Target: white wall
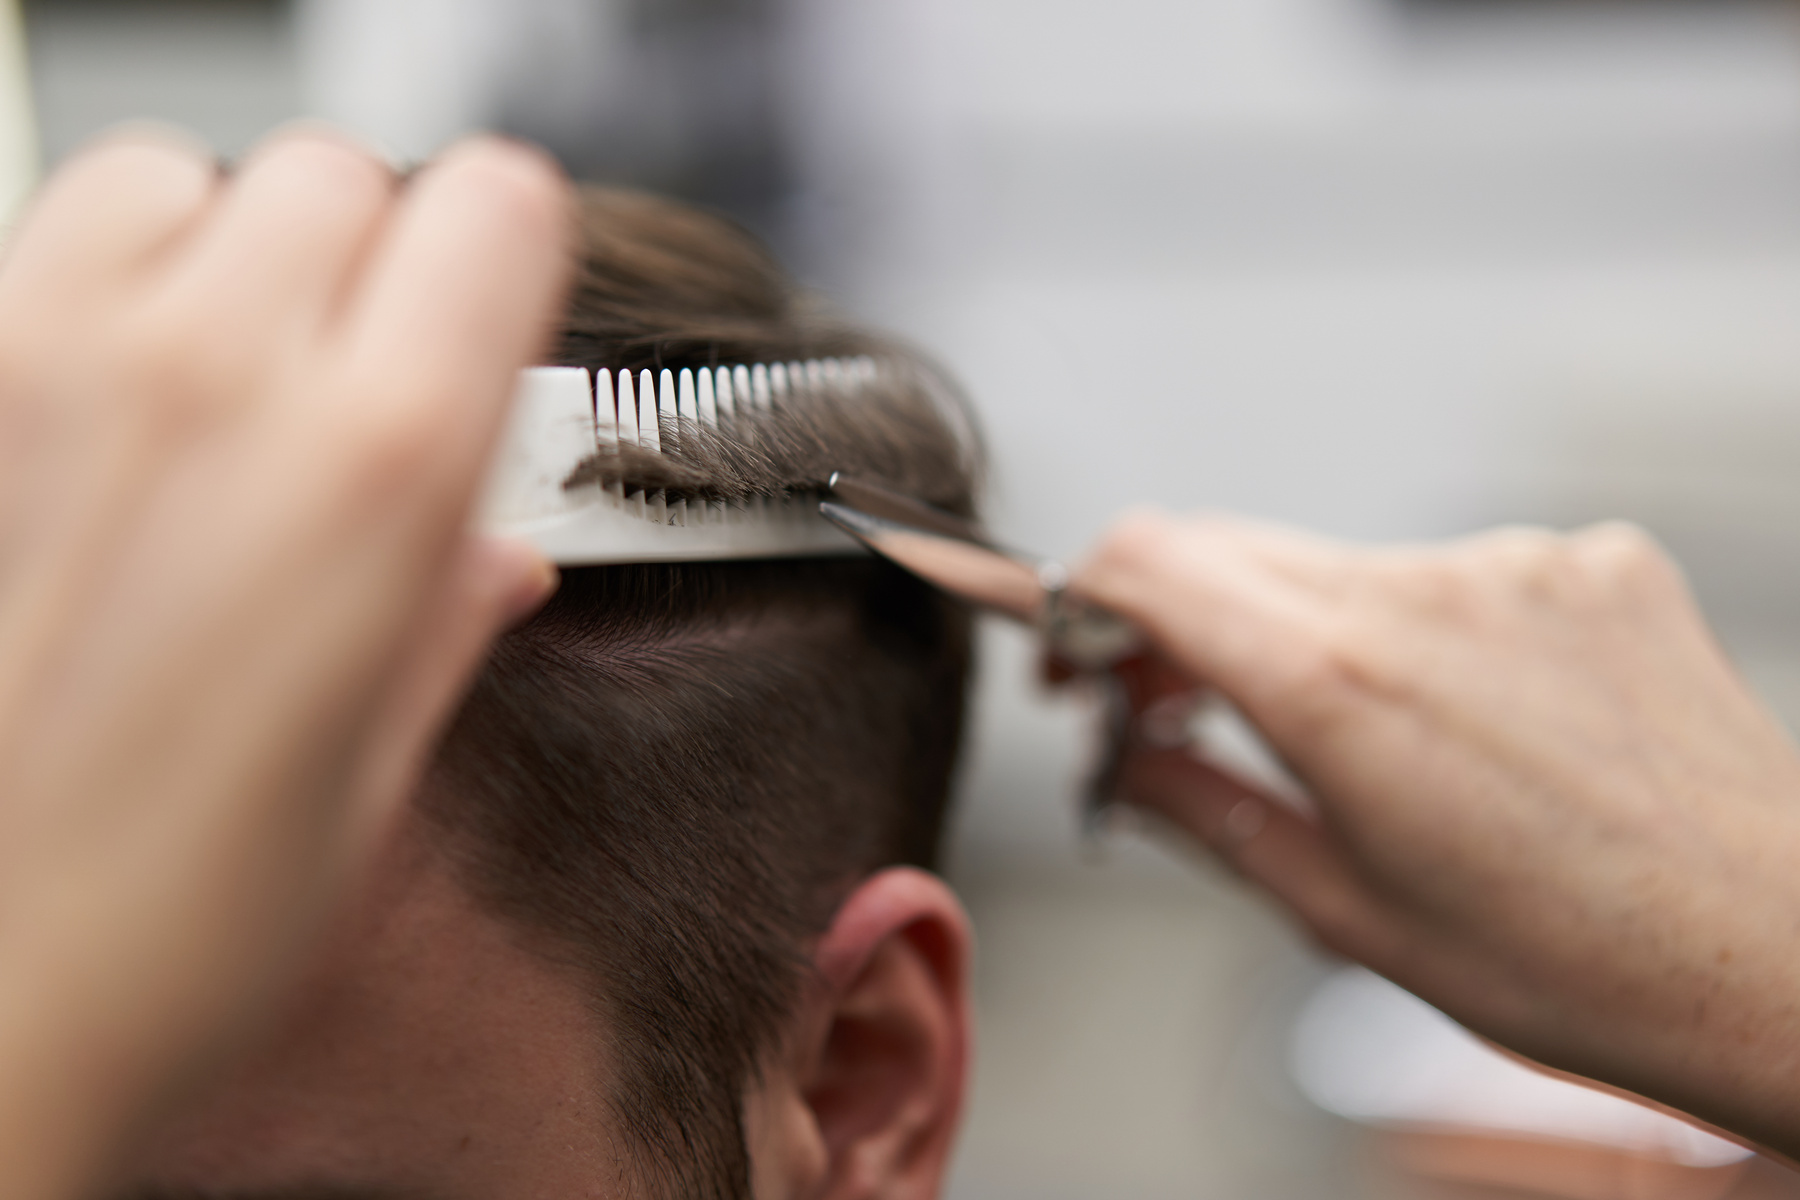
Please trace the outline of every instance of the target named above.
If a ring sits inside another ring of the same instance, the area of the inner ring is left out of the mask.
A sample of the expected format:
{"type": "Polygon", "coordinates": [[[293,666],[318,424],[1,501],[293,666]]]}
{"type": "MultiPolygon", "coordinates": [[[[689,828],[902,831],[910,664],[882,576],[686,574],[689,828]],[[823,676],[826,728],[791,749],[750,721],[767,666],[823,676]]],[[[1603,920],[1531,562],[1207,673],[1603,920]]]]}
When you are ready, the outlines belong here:
{"type": "MultiPolygon", "coordinates": [[[[970,0],[838,11],[825,67],[795,71],[796,107],[814,114],[815,171],[848,233],[831,256],[841,292],[946,356],[974,391],[994,436],[996,526],[1016,542],[1073,555],[1127,502],[1233,507],[1369,539],[1439,535],[1502,518],[1581,519],[1611,511],[1650,519],[1706,565],[1702,585],[1729,615],[1800,595],[1800,581],[1767,575],[1768,541],[1719,553],[1708,534],[1743,529],[1744,503],[1722,513],[1712,480],[1774,471],[1769,458],[1740,462],[1743,446],[1800,443],[1773,415],[1800,386],[1793,328],[1800,317],[1800,36],[1785,4],[1393,6],[1369,0],[1117,0],[1104,6],[1046,0],[970,0]],[[1671,477],[1631,449],[1673,439],[1716,460],[1671,477]],[[1641,433],[1698,417],[1740,427],[1731,439],[1641,433]],[[1612,486],[1634,474],[1663,480],[1654,488],[1612,486]]],[[[988,676],[988,727],[964,848],[973,856],[1060,852],[1066,830],[1043,799],[1076,759],[1066,722],[997,670],[988,676]]],[[[1777,539],[1797,499],[1755,524],[1777,539]]]]}

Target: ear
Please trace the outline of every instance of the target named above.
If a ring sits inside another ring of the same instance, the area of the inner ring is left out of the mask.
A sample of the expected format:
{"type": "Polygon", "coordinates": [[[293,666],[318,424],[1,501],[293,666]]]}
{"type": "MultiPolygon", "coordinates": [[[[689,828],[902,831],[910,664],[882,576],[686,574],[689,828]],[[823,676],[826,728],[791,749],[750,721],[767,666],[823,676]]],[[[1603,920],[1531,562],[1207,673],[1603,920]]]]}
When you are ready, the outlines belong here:
{"type": "Polygon", "coordinates": [[[936,1200],[961,1114],[973,1031],[967,984],[973,936],[961,905],[941,879],[912,868],[893,868],[869,878],[848,897],[814,951],[815,976],[790,1037],[746,1100],[745,1121],[757,1200],[936,1200]]]}

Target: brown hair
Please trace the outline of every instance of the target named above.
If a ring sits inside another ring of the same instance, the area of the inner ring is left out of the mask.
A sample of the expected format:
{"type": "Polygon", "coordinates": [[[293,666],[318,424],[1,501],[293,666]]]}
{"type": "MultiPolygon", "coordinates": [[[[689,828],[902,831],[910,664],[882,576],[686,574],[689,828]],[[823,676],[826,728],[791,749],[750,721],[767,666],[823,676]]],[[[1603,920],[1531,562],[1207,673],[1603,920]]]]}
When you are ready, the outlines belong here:
{"type": "MultiPolygon", "coordinates": [[[[969,617],[959,606],[885,563],[865,559],[601,567],[571,570],[543,613],[501,640],[447,736],[421,802],[480,896],[590,975],[621,1067],[608,1099],[636,1149],[642,1185],[657,1195],[739,1200],[750,1190],[740,1104],[762,1056],[780,1036],[807,971],[807,949],[853,884],[884,864],[933,865],[960,735],[969,662],[969,617]]],[[[564,364],[637,370],[873,353],[904,367],[868,397],[862,419],[841,411],[821,436],[826,458],[878,463],[936,503],[969,514],[974,501],[973,457],[938,372],[893,347],[829,319],[749,237],[723,221],[651,196],[593,189],[583,199],[587,248],[556,359],[564,364]]],[[[794,486],[776,470],[763,486],[794,486]]]]}

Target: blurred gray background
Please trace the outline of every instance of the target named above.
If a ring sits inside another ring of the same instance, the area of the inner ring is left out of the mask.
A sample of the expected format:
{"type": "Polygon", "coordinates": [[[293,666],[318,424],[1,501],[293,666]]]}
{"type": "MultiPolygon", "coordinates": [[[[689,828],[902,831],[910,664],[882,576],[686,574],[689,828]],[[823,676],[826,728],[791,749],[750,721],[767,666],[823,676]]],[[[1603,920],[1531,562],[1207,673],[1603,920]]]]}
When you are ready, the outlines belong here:
{"type": "MultiPolygon", "coordinates": [[[[299,113],[341,119],[407,159],[470,127],[502,128],[544,141],[580,176],[641,183],[725,209],[771,240],[796,270],[854,312],[914,337],[946,359],[975,394],[994,446],[993,523],[1011,542],[1073,556],[1128,503],[1230,507],[1367,540],[1436,537],[1499,521],[1642,520],[1677,550],[1743,668],[1791,721],[1800,717],[1800,25],[1794,6],[1750,0],[926,0],[214,0],[186,3],[43,0],[25,6],[41,144],[51,160],[116,118],[147,115],[179,120],[230,151],[299,113]]],[[[983,1054],[954,1200],[1218,1197],[1308,1198],[1410,1194],[1353,1127],[1308,1105],[1286,1070],[1290,1025],[1328,967],[1231,881],[1127,834],[1084,854],[1071,815],[1090,725],[1083,702],[1038,695],[1024,637],[992,628],[953,867],[981,933],[983,1054]]]]}

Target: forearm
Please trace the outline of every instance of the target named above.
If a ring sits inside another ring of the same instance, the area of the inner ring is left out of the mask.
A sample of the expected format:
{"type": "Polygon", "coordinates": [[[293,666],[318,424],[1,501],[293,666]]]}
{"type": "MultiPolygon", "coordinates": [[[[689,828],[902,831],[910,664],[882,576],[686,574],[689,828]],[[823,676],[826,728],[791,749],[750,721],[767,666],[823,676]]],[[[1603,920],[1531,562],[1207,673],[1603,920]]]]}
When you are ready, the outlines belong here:
{"type": "Polygon", "coordinates": [[[163,1086],[158,1067],[167,1050],[121,1040],[95,1006],[130,1002],[117,994],[97,996],[83,992],[81,974],[66,963],[20,962],[6,954],[0,973],[9,983],[0,995],[0,1164],[4,1164],[4,1193],[12,1200],[69,1200],[89,1196],[102,1184],[163,1086]]]}
{"type": "MultiPolygon", "coordinates": [[[[1553,1065],[1621,1087],[1692,1115],[1790,1158],[1800,1159],[1800,888],[1782,860],[1800,865],[1800,819],[1781,813],[1776,820],[1756,822],[1763,845],[1757,852],[1734,855],[1733,870],[1658,879],[1638,905],[1634,927],[1615,936],[1611,948],[1595,947],[1581,974],[1570,968],[1560,984],[1547,974],[1536,986],[1571,1013],[1568,1034],[1548,1030],[1541,1058],[1553,1065]]],[[[1517,1028],[1504,1031],[1521,1041],[1534,1035],[1517,1028]]]]}

